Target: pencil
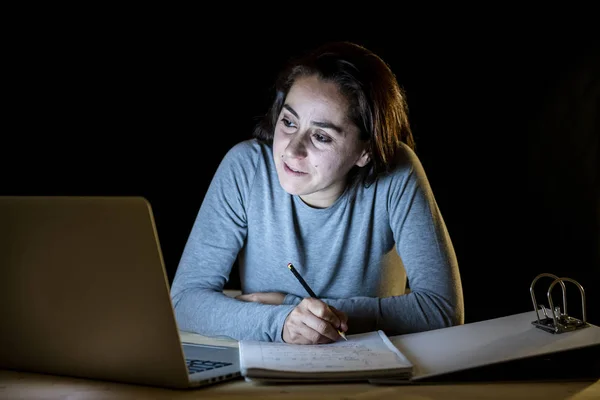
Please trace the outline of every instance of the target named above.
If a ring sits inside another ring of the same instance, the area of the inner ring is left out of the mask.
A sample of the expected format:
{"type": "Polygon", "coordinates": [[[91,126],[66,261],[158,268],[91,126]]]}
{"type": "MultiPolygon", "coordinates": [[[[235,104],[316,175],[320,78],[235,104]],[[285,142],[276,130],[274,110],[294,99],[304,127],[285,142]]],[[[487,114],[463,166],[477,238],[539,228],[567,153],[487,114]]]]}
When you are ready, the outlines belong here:
{"type": "MultiPolygon", "coordinates": [[[[311,298],[319,298],[310,287],[294,267],[292,263],[288,263],[288,267],[297,279],[307,292],[311,298]]],[[[346,340],[347,340],[345,333],[338,329],[337,331],[340,336],[346,340]]],[[[329,306],[327,307],[331,310],[329,306]]]]}

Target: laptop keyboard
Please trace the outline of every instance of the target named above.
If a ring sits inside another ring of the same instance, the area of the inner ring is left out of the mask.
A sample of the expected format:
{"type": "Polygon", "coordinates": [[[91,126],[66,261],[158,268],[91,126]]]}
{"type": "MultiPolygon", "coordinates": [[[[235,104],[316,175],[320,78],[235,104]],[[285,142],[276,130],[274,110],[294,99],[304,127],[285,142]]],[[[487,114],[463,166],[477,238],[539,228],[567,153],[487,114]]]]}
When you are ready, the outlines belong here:
{"type": "Polygon", "coordinates": [[[227,366],[232,365],[232,363],[216,361],[205,360],[191,359],[186,358],[186,362],[188,369],[190,373],[196,373],[200,372],[214,369],[227,366]]]}

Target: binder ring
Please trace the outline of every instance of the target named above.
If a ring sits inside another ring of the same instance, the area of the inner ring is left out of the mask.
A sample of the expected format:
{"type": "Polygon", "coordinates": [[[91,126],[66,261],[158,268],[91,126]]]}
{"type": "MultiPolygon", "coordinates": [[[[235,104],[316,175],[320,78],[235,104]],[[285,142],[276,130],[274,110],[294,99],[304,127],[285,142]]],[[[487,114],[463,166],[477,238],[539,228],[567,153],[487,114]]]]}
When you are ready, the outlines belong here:
{"type": "MultiPolygon", "coordinates": [[[[530,288],[530,292],[534,308],[534,311],[536,311],[537,321],[539,325],[540,321],[537,302],[536,303],[536,298],[534,292],[534,286],[537,280],[538,280],[542,277],[551,277],[556,281],[559,277],[553,274],[547,273],[542,273],[535,277],[531,284],[530,288]]],[[[566,290],[565,284],[561,281],[560,282],[562,288],[563,302],[563,306],[564,312],[566,315],[567,311],[566,290]]],[[[553,307],[550,308],[553,310],[553,307]]]]}
{"type": "MultiPolygon", "coordinates": [[[[560,282],[563,287],[563,298],[565,293],[564,289],[564,285],[563,281],[568,281],[573,283],[579,288],[582,302],[582,321],[585,325],[586,321],[585,293],[583,287],[576,281],[570,278],[565,277],[561,278],[556,278],[550,285],[547,294],[547,296],[551,310],[554,309],[552,300],[551,295],[551,291],[556,283],[560,282]]],[[[567,318],[569,318],[566,311],[566,299],[562,298],[565,305],[565,309],[564,313],[567,318]]],[[[557,323],[555,313],[553,313],[555,327],[557,323]]]]}
{"type": "Polygon", "coordinates": [[[547,273],[542,273],[535,277],[530,286],[530,292],[537,319],[531,323],[536,327],[551,333],[562,333],[585,327],[590,325],[586,321],[586,315],[585,292],[582,286],[576,280],[566,277],[559,278],[555,275],[547,273]],[[579,288],[582,304],[582,320],[567,315],[567,309],[566,288],[564,282],[565,280],[574,284],[579,288]],[[550,318],[544,305],[538,306],[534,292],[534,286],[537,280],[543,277],[550,277],[554,279],[549,286],[547,293],[547,297],[549,304],[549,310],[552,315],[550,318]],[[552,290],[558,282],[562,286],[563,308],[563,312],[559,307],[555,307],[551,295],[552,290]],[[543,310],[545,318],[540,319],[539,312],[539,307],[543,310]]]}

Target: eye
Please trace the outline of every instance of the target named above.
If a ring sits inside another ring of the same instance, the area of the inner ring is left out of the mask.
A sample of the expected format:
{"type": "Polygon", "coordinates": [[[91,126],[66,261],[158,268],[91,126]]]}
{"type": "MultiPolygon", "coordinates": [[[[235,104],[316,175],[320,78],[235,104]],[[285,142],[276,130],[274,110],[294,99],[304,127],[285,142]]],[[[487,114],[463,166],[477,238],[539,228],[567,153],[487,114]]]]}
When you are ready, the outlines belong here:
{"type": "Polygon", "coordinates": [[[328,143],[332,141],[328,136],[320,134],[321,133],[314,133],[313,136],[315,139],[316,140],[321,143],[328,143]]]}
{"type": "Polygon", "coordinates": [[[288,118],[284,117],[281,120],[281,121],[285,127],[292,128],[290,127],[295,127],[294,123],[289,120],[288,118]]]}

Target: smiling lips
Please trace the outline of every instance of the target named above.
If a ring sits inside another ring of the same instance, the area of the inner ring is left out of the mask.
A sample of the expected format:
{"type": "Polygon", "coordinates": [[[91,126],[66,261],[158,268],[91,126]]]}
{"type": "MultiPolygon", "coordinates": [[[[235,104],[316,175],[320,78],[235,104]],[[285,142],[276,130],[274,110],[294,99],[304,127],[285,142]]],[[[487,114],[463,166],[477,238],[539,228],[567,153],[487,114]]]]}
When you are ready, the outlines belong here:
{"type": "Polygon", "coordinates": [[[283,164],[283,165],[286,172],[290,174],[295,176],[299,176],[306,175],[306,173],[299,171],[297,171],[288,166],[284,161],[283,164]]]}

